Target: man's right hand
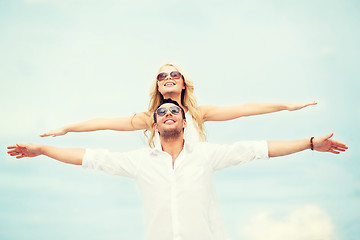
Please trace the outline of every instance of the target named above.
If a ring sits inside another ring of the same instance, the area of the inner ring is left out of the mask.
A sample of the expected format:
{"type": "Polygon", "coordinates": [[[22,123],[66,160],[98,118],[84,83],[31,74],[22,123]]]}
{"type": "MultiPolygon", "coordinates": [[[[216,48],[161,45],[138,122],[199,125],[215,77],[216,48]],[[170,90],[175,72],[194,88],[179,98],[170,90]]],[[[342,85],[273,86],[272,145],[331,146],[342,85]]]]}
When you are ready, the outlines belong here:
{"type": "Polygon", "coordinates": [[[7,149],[12,149],[7,152],[10,156],[14,156],[19,159],[25,157],[35,157],[41,155],[41,147],[40,145],[28,143],[29,144],[18,144],[11,146],[7,147],[7,149]]]}

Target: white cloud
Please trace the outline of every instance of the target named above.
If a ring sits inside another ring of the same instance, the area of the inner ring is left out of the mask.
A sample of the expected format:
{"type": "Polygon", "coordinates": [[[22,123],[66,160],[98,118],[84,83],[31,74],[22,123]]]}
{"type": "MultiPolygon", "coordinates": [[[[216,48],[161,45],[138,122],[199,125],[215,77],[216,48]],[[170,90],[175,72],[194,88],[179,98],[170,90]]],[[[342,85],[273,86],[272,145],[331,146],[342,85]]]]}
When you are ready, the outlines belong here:
{"type": "Polygon", "coordinates": [[[243,225],[240,230],[241,239],[248,240],[303,240],[330,240],[335,239],[334,227],[330,218],[324,210],[314,205],[306,205],[295,209],[286,216],[280,219],[274,216],[274,213],[264,212],[257,214],[250,218],[248,222],[243,225]]]}

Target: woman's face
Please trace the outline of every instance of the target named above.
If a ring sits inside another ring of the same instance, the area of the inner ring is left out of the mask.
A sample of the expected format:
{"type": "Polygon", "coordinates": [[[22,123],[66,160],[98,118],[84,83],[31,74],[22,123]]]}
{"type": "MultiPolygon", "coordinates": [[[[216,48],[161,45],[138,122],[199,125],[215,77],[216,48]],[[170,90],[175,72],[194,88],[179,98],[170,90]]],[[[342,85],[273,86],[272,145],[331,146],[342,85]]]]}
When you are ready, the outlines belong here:
{"type": "Polygon", "coordinates": [[[177,78],[176,74],[171,74],[171,72],[179,72],[175,67],[166,65],[166,66],[161,67],[159,72],[158,74],[162,74],[164,76],[167,75],[163,79],[157,80],[158,87],[158,91],[162,94],[164,98],[167,98],[177,94],[181,95],[182,90],[186,88],[185,87],[184,82],[182,77],[178,78],[177,78]],[[166,73],[164,74],[161,73],[166,73]]]}

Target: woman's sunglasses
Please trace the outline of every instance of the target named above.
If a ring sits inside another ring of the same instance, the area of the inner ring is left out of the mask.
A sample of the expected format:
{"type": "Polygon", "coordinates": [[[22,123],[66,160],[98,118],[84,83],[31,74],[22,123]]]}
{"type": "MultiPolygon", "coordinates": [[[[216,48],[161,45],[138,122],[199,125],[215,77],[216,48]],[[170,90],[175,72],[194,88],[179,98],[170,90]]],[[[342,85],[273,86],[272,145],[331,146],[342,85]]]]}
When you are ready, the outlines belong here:
{"type": "MultiPolygon", "coordinates": [[[[172,71],[171,73],[170,71],[170,76],[175,79],[179,79],[183,76],[182,75],[180,72],[176,71],[172,71]]],[[[161,72],[163,73],[159,73],[157,76],[157,80],[159,81],[163,81],[169,74],[165,72],[161,72]]]]}
{"type": "Polygon", "coordinates": [[[168,110],[169,109],[172,114],[179,114],[181,110],[180,107],[176,106],[172,106],[168,108],[164,107],[161,107],[156,110],[156,114],[159,116],[164,116],[168,110]]]}

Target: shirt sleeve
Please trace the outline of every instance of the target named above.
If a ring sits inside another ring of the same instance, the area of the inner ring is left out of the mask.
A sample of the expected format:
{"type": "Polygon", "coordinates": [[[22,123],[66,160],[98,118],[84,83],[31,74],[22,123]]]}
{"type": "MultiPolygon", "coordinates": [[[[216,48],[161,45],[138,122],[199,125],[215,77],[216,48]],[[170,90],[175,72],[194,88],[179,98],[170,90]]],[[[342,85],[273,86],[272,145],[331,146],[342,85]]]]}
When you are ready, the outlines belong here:
{"type": "Polygon", "coordinates": [[[241,142],[237,142],[233,144],[229,145],[222,145],[210,144],[207,151],[209,154],[210,161],[212,165],[213,170],[219,170],[224,168],[241,164],[249,162],[253,160],[260,159],[269,159],[268,154],[268,148],[267,141],[243,141],[241,142]]]}
{"type": "Polygon", "coordinates": [[[139,154],[136,152],[123,152],[125,153],[117,152],[111,152],[107,150],[103,149],[86,149],[83,159],[82,163],[82,167],[87,168],[104,171],[105,172],[111,174],[119,175],[127,177],[135,178],[137,173],[137,163],[139,160],[139,154]]]}

